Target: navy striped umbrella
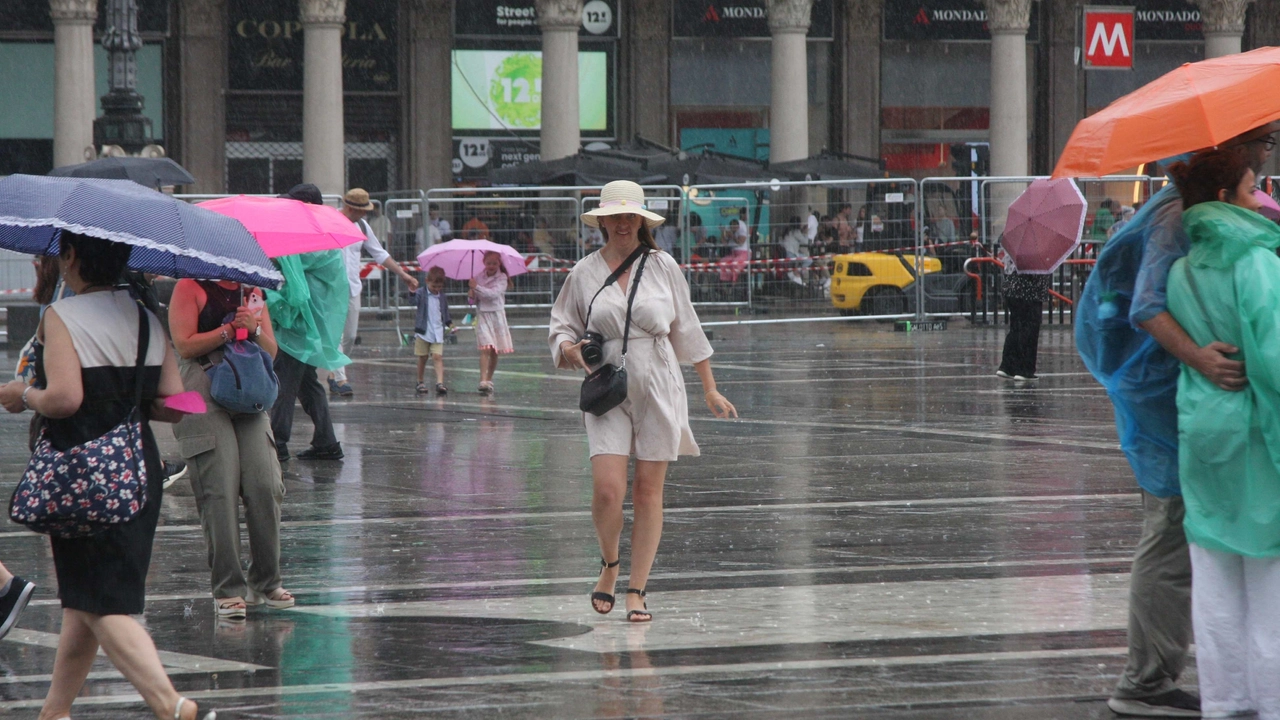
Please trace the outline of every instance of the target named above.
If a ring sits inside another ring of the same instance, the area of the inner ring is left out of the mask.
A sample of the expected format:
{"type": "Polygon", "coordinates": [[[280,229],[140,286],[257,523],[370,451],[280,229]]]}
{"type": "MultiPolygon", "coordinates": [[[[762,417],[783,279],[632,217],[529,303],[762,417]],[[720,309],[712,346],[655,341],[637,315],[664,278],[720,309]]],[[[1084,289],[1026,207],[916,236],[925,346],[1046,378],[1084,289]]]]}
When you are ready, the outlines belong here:
{"type": "Polygon", "coordinates": [[[133,245],[128,265],[131,269],[170,277],[230,280],[260,287],[278,288],[284,278],[247,230],[235,219],[193,205],[127,180],[50,177],[16,174],[0,179],[0,248],[36,255],[56,255],[59,251],[58,239],[62,230],[133,245]]]}

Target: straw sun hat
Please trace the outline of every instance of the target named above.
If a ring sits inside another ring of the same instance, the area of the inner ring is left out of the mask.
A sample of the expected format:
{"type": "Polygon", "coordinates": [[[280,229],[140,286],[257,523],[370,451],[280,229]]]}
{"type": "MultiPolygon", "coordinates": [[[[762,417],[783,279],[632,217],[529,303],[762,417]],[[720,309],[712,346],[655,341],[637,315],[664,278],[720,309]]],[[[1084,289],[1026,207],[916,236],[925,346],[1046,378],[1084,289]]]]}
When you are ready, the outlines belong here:
{"type": "Polygon", "coordinates": [[[610,215],[631,213],[643,217],[648,228],[653,229],[664,223],[665,218],[647,209],[643,189],[635,182],[623,180],[609,182],[602,188],[599,207],[581,215],[582,222],[591,227],[599,228],[599,217],[610,215]]]}

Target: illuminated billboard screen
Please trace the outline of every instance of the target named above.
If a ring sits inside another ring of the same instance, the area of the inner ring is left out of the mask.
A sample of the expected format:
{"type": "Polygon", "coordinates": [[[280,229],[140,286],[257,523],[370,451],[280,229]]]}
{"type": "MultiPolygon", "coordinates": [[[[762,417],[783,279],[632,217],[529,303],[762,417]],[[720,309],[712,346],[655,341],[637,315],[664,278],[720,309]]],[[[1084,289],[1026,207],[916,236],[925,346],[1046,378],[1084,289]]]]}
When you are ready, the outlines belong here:
{"type": "MultiPolygon", "coordinates": [[[[531,134],[541,129],[542,57],[538,50],[461,50],[452,52],[452,126],[455,132],[471,133],[513,132],[531,134]]],[[[610,66],[608,53],[603,51],[580,51],[579,56],[579,128],[585,133],[603,134],[610,131],[610,66]]]]}

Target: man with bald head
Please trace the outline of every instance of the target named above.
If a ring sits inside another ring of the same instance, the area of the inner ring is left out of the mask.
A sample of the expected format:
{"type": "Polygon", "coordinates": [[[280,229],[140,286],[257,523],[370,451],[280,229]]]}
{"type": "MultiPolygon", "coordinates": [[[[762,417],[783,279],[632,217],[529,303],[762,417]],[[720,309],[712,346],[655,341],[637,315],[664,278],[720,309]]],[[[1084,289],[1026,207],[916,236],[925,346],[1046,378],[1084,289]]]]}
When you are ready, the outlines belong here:
{"type": "MultiPolygon", "coordinates": [[[[1172,182],[1154,196],[1105,246],[1076,306],[1076,344],[1085,365],[1106,388],[1113,403],[1120,442],[1142,491],[1144,523],[1131,572],[1127,666],[1107,705],[1119,715],[1151,717],[1200,717],[1200,699],[1175,686],[1184,666],[1191,636],[1191,569],[1188,545],[1182,525],[1184,510],[1178,476],[1177,381],[1183,362],[1225,390],[1241,390],[1245,384],[1243,363],[1230,359],[1239,349],[1219,341],[1199,347],[1168,312],[1166,290],[1169,270],[1176,260],[1187,255],[1191,244],[1182,226],[1182,201],[1172,182]]],[[[1221,145],[1241,153],[1255,172],[1260,172],[1274,145],[1275,123],[1254,129],[1221,145]]]]}

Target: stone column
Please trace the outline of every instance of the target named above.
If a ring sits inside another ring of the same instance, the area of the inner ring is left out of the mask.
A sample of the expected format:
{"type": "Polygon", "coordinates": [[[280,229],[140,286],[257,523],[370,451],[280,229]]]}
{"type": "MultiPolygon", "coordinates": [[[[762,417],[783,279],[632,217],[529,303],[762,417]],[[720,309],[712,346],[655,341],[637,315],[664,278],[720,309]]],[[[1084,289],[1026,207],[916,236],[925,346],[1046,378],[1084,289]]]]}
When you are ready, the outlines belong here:
{"type": "Polygon", "coordinates": [[[629,56],[626,66],[630,123],[621,139],[626,140],[632,135],[638,135],[646,139],[673,146],[671,136],[673,125],[670,116],[670,64],[671,0],[633,0],[627,4],[623,17],[624,26],[622,42],[628,44],[629,56]]]}
{"type": "Polygon", "coordinates": [[[54,97],[54,167],[81,163],[97,156],[93,146],[93,122],[96,116],[93,27],[97,14],[97,0],[49,0],[54,29],[55,64],[54,97]]]}
{"type": "Polygon", "coordinates": [[[196,179],[196,184],[187,191],[198,193],[225,193],[225,111],[226,65],[225,0],[183,0],[179,6],[181,38],[180,45],[180,145],[177,149],[178,160],[196,179]]]}
{"type": "Polygon", "coordinates": [[[542,32],[542,72],[541,160],[554,160],[578,153],[580,143],[579,82],[578,73],[578,34],[581,23],[583,0],[536,0],[538,22],[542,32]]]}
{"type": "Polygon", "coordinates": [[[844,22],[845,42],[834,51],[843,54],[843,97],[842,108],[844,132],[843,148],[845,152],[871,157],[881,157],[881,140],[880,86],[881,82],[880,51],[882,27],[883,0],[844,0],[844,22]]]}
{"type": "Polygon", "coordinates": [[[1022,176],[1028,173],[1028,100],[1027,93],[1026,36],[1030,22],[1031,0],[984,0],[992,38],[990,132],[991,175],[996,176],[1022,176]]]}
{"type": "Polygon", "coordinates": [[[808,88],[806,35],[810,25],[812,0],[768,0],[769,25],[772,39],[770,133],[770,162],[777,163],[808,157],[808,109],[809,105],[808,88]]]}
{"type": "Polygon", "coordinates": [[[449,187],[452,183],[452,139],[451,94],[452,0],[415,0],[413,5],[411,62],[410,67],[410,177],[415,188],[427,189],[449,187]]]}
{"type": "Polygon", "coordinates": [[[342,194],[345,190],[343,77],[341,41],[345,25],[345,0],[301,0],[300,20],[304,30],[303,135],[303,179],[314,184],[325,194],[342,194]]]}
{"type": "Polygon", "coordinates": [[[1201,12],[1205,42],[1205,59],[1240,53],[1242,49],[1242,39],[1245,28],[1245,18],[1247,7],[1254,0],[1193,0],[1201,12]]]}
{"type": "Polygon", "coordinates": [[[1076,125],[1081,118],[1085,106],[1083,72],[1075,57],[1080,42],[1078,26],[1081,8],[1075,3],[1060,2],[1041,6],[1041,11],[1049,14],[1048,43],[1048,65],[1045,79],[1049,82],[1048,106],[1038,111],[1048,113],[1048,168],[1054,166],[1076,125]]]}

